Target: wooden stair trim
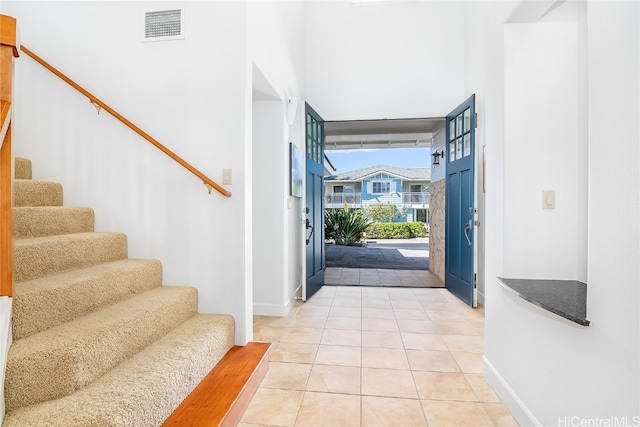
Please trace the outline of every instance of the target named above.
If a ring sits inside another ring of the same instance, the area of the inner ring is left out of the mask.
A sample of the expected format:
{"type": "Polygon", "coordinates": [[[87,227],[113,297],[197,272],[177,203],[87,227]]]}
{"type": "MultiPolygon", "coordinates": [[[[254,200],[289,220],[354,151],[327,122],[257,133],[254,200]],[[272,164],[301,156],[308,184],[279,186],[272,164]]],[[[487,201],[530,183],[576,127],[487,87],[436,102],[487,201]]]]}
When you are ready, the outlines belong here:
{"type": "Polygon", "coordinates": [[[11,104],[2,100],[2,139],[0,139],[0,296],[13,297],[13,253],[14,249],[13,240],[13,194],[11,174],[13,169],[11,163],[12,152],[11,131],[11,104]]]}
{"type": "Polygon", "coordinates": [[[239,421],[268,370],[268,358],[270,343],[260,343],[252,342],[244,346],[234,346],[186,398],[161,426],[165,427],[184,426],[199,427],[222,426],[232,426],[237,425],[239,421]]]}
{"type": "Polygon", "coordinates": [[[19,56],[17,48],[18,30],[16,18],[0,14],[0,99],[1,103],[0,144],[0,296],[13,297],[13,245],[12,232],[13,228],[12,215],[13,202],[11,173],[12,169],[11,159],[12,155],[11,138],[11,127],[12,113],[11,109],[13,84],[13,68],[14,58],[19,56]]]}

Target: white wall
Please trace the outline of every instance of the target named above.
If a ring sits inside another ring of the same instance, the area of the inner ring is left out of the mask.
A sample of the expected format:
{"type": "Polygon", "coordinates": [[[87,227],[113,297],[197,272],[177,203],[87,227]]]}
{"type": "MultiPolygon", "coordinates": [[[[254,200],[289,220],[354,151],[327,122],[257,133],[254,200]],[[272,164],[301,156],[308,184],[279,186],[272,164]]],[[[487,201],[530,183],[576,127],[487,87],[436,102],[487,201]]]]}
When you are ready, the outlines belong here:
{"type": "MultiPolygon", "coordinates": [[[[502,124],[508,133],[510,124],[503,120],[505,105],[502,99],[511,99],[510,83],[501,78],[506,66],[503,47],[503,30],[513,7],[486,2],[473,4],[471,14],[485,29],[486,67],[481,71],[486,77],[486,128],[484,132],[487,149],[487,189],[485,364],[485,375],[522,425],[557,425],[570,416],[567,422],[586,422],[590,419],[627,416],[630,424],[640,413],[640,361],[639,273],[638,260],[640,256],[638,151],[639,59],[639,9],[635,2],[588,2],[586,26],[581,20],[585,12],[578,8],[569,13],[566,8],[576,5],[564,4],[544,20],[562,22],[572,15],[577,38],[573,42],[578,52],[570,55],[577,81],[571,85],[572,96],[562,87],[555,102],[566,106],[567,99],[574,107],[557,114],[572,115],[578,150],[588,149],[588,167],[571,165],[572,176],[564,176],[552,169],[550,174],[559,189],[575,185],[576,177],[588,175],[587,263],[575,262],[576,244],[584,236],[575,236],[563,258],[569,256],[569,267],[555,260],[552,266],[540,265],[540,272],[561,274],[563,268],[576,272],[587,266],[589,327],[581,327],[532,305],[504,290],[495,281],[495,277],[506,274],[507,270],[524,272],[526,255],[519,259],[507,250],[515,224],[519,224],[509,184],[514,181],[533,186],[537,178],[546,179],[544,172],[527,184],[512,167],[512,155],[528,154],[536,160],[536,148],[518,145],[512,138],[503,138],[502,124]],[[587,76],[588,86],[579,81],[587,76]],[[584,124],[588,125],[588,133],[580,127],[584,124]],[[588,88],[588,96],[579,92],[588,88]],[[584,114],[588,108],[588,123],[584,114]]],[[[576,227],[575,218],[557,219],[571,234],[576,227]]],[[[552,239],[550,248],[541,244],[540,249],[553,252],[567,242],[552,239]]],[[[533,96],[528,97],[541,108],[554,109],[556,105],[543,104],[533,96]]],[[[522,9],[517,9],[517,22],[525,22],[522,9]]],[[[558,79],[568,79],[561,69],[557,69],[558,79]]],[[[577,199],[573,206],[579,206],[586,201],[577,199]]],[[[566,203],[569,199],[563,196],[556,201],[566,203]]],[[[561,145],[558,155],[567,155],[561,145]]],[[[559,125],[555,122],[549,130],[556,130],[559,125]]]]}
{"type": "Polygon", "coordinates": [[[507,277],[561,279],[586,281],[586,271],[578,271],[578,265],[585,263],[577,257],[585,255],[584,246],[578,237],[586,233],[586,211],[579,208],[578,200],[587,190],[587,182],[578,180],[579,162],[583,160],[578,154],[586,144],[578,138],[579,91],[578,84],[578,40],[577,21],[569,22],[507,24],[505,28],[505,179],[504,184],[505,210],[504,237],[505,253],[503,274],[507,277]],[[542,190],[555,190],[555,209],[542,209],[542,190]]]}
{"type": "Polygon", "coordinates": [[[486,192],[484,198],[486,209],[480,211],[479,219],[481,223],[477,230],[479,245],[484,248],[484,271],[481,264],[478,268],[478,300],[485,300],[485,322],[489,324],[493,315],[491,300],[486,299],[487,287],[491,287],[497,275],[502,275],[503,241],[503,175],[504,113],[503,24],[509,17],[517,6],[518,2],[465,2],[466,32],[465,85],[468,91],[476,93],[476,111],[478,115],[476,134],[476,159],[482,159],[482,153],[478,152],[486,145],[486,159],[485,178],[486,192]]]}
{"type": "Polygon", "coordinates": [[[245,217],[246,135],[245,5],[241,2],[2,2],[3,13],[17,17],[24,44],[99,97],[213,179],[220,182],[223,167],[233,169],[232,197],[227,199],[217,194],[208,195],[201,182],[106,113],[98,114],[86,99],[23,54],[16,62],[16,101],[14,139],[14,154],[33,159],[34,178],[63,182],[66,204],[92,206],[96,212],[96,230],[101,231],[120,231],[128,234],[130,256],[157,258],[163,261],[165,284],[190,285],[198,287],[200,312],[232,313],[236,321],[236,342],[241,344],[251,337],[251,313],[244,302],[251,294],[251,270],[246,265],[245,217]],[[177,5],[185,7],[185,39],[169,42],[141,43],[142,12],[163,10],[177,5]]]}
{"type": "Polygon", "coordinates": [[[247,36],[248,50],[253,72],[253,185],[253,242],[254,290],[253,307],[255,314],[268,315],[286,315],[295,301],[295,296],[300,294],[303,279],[302,264],[303,239],[302,232],[302,199],[289,196],[289,142],[295,143],[304,154],[304,126],[305,70],[304,36],[305,3],[301,2],[248,2],[247,7],[247,36]],[[288,98],[298,98],[297,111],[294,122],[290,125],[287,120],[287,102],[288,98]]]}
{"type": "Polygon", "coordinates": [[[302,200],[288,197],[288,142],[304,147],[304,17],[305,5],[301,2],[123,2],[33,3],[3,2],[3,12],[18,17],[25,44],[219,183],[223,167],[233,170],[232,198],[208,194],[200,182],[105,113],[98,115],[85,99],[23,55],[18,62],[15,153],[33,159],[35,178],[61,181],[65,187],[65,204],[88,205],[96,210],[97,230],[123,231],[129,236],[130,257],[154,257],[163,260],[165,283],[198,286],[200,311],[231,313],[237,321],[237,343],[252,339],[252,304],[272,306],[285,315],[302,283],[302,200]],[[185,40],[141,44],[142,12],[185,7],[185,40]],[[266,83],[280,103],[269,112],[252,103],[253,89],[266,83]],[[299,98],[297,120],[290,126],[284,119],[286,98],[299,98]],[[118,31],[113,31],[112,22],[118,22],[118,31]],[[269,188],[252,187],[269,183],[269,188]],[[264,220],[274,219],[266,228],[264,220]]]}
{"type": "Polygon", "coordinates": [[[327,120],[339,120],[420,117],[442,117],[466,98],[464,91],[464,2],[401,2],[394,4],[357,5],[347,1],[314,1],[307,4],[307,78],[309,103],[327,120]]]}
{"type": "Polygon", "coordinates": [[[284,116],[282,99],[274,101],[253,101],[253,189],[254,193],[253,206],[253,229],[255,230],[253,250],[253,269],[254,273],[253,292],[253,305],[255,314],[268,315],[285,315],[281,312],[283,304],[282,297],[283,292],[279,289],[284,283],[283,257],[284,253],[284,206],[286,197],[279,174],[283,174],[287,170],[282,156],[274,154],[284,140],[284,116]]]}
{"type": "Polygon", "coordinates": [[[486,185],[483,181],[485,176],[483,160],[485,153],[485,135],[487,119],[486,100],[487,95],[486,90],[487,81],[486,69],[487,53],[485,47],[488,35],[483,26],[483,21],[477,18],[477,5],[471,2],[466,2],[465,7],[465,95],[475,94],[476,129],[475,134],[475,201],[476,210],[474,235],[475,239],[475,264],[477,292],[477,303],[485,305],[485,264],[486,208],[485,203],[486,185]]]}

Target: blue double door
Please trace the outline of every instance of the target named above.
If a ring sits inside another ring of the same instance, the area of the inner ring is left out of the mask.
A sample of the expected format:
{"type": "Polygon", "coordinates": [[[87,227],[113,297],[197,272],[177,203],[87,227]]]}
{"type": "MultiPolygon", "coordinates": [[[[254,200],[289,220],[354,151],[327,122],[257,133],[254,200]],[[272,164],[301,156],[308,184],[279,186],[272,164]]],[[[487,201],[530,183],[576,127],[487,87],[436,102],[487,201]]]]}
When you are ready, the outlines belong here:
{"type": "Polygon", "coordinates": [[[475,247],[475,235],[474,231],[476,210],[474,201],[475,147],[475,95],[473,95],[448,114],[446,118],[446,141],[445,150],[446,154],[445,253],[445,287],[452,293],[471,306],[476,306],[474,251],[475,247]]]}
{"type": "Polygon", "coordinates": [[[303,291],[303,300],[308,300],[324,285],[325,252],[324,247],[324,144],[325,140],[324,129],[324,121],[312,107],[306,104],[306,142],[305,146],[306,170],[306,202],[304,223],[306,252],[306,276],[303,291]]]}

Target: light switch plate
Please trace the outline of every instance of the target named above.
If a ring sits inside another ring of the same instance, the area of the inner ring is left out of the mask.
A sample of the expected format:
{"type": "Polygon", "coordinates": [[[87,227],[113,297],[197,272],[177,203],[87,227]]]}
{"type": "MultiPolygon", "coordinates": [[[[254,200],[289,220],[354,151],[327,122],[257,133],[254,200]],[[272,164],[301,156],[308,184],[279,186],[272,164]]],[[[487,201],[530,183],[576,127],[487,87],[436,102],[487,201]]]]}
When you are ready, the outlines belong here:
{"type": "Polygon", "coordinates": [[[555,209],[555,191],[553,190],[544,190],[542,193],[542,208],[545,209],[555,209]]]}
{"type": "Polygon", "coordinates": [[[225,185],[231,185],[232,183],[232,169],[223,169],[222,174],[222,184],[225,185]]]}

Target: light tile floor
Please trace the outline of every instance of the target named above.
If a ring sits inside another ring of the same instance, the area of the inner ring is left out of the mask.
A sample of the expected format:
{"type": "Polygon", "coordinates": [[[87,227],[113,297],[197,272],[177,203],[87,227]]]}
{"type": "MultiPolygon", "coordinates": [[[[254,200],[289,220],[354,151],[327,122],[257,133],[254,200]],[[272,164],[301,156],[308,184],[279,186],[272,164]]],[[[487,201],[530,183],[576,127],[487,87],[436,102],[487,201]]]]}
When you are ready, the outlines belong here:
{"type": "Polygon", "coordinates": [[[325,271],[325,284],[332,285],[359,285],[374,286],[397,287],[444,287],[444,283],[435,275],[427,270],[404,270],[382,269],[352,268],[327,267],[325,271]]]}
{"type": "Polygon", "coordinates": [[[287,317],[254,316],[254,340],[273,342],[268,373],[241,419],[240,426],[348,426],[518,426],[481,374],[484,316],[483,308],[471,309],[444,289],[426,288],[339,286],[325,286],[306,303],[298,302],[287,317]]]}

